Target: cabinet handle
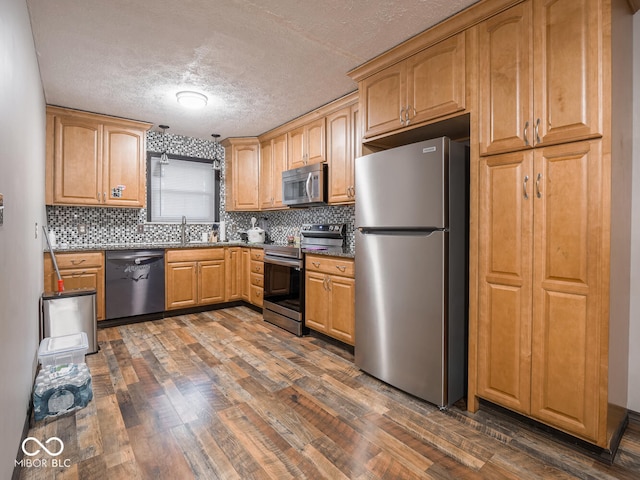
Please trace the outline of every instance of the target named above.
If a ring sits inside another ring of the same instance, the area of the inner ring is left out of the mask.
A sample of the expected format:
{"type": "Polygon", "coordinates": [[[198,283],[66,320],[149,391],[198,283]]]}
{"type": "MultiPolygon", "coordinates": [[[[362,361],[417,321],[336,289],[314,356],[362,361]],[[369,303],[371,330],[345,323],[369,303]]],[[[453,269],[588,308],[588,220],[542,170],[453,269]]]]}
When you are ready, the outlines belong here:
{"type": "Polygon", "coordinates": [[[406,118],[405,125],[409,125],[411,121],[411,116],[412,114],[415,118],[416,113],[417,115],[417,111],[414,106],[413,108],[411,105],[408,105],[406,111],[406,115],[405,113],[406,118]]]}
{"type": "Polygon", "coordinates": [[[327,276],[326,281],[327,279],[327,290],[330,291],[331,291],[331,278],[327,276]]]}
{"type": "Polygon", "coordinates": [[[400,118],[399,116],[400,122],[403,126],[405,121],[404,117],[404,113],[405,109],[403,106],[400,111],[400,118]]]}
{"type": "Polygon", "coordinates": [[[71,263],[74,265],[79,265],[85,262],[87,260],[85,259],[80,259],[82,260],[77,261],[79,260],[71,260],[71,263]]]}
{"type": "Polygon", "coordinates": [[[106,201],[106,192],[103,192],[103,203],[107,202],[106,201]]]}
{"type": "Polygon", "coordinates": [[[542,177],[541,173],[538,173],[536,181],[536,196],[539,198],[541,198],[540,184],[540,181],[542,177]]]}
{"type": "Polygon", "coordinates": [[[524,140],[525,142],[525,146],[529,146],[528,134],[529,122],[527,121],[526,120],[525,125],[523,131],[524,140]]]}
{"type": "Polygon", "coordinates": [[[75,272],[71,274],[72,279],[73,278],[80,277],[86,274],[86,271],[81,271],[83,272],[75,272]]]}
{"type": "Polygon", "coordinates": [[[540,121],[539,117],[536,121],[535,128],[535,137],[536,145],[541,143],[541,140],[539,134],[539,129],[540,121]]]}
{"type": "Polygon", "coordinates": [[[97,192],[97,202],[100,202],[100,192],[97,192]]]}
{"type": "Polygon", "coordinates": [[[318,262],[312,262],[313,265],[317,268],[319,268],[321,264],[318,262]]]}
{"type": "Polygon", "coordinates": [[[336,268],[340,271],[344,273],[346,270],[346,266],[340,265],[336,265],[336,268]]]}
{"type": "Polygon", "coordinates": [[[524,178],[523,185],[524,198],[528,200],[529,196],[527,190],[527,183],[529,179],[529,177],[527,174],[524,178]]]}

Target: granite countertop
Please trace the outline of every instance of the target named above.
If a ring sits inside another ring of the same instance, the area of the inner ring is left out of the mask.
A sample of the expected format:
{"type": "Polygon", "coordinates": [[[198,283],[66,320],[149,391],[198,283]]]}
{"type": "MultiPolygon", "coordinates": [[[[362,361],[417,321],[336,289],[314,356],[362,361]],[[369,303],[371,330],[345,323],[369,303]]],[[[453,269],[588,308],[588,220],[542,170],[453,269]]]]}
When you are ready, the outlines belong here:
{"type": "MultiPolygon", "coordinates": [[[[220,242],[215,243],[197,242],[191,242],[184,245],[178,242],[160,243],[124,243],[112,244],[104,243],[94,244],[72,245],[64,247],[58,246],[53,249],[55,253],[92,251],[101,250],[106,251],[110,250],[159,249],[208,248],[218,248],[234,246],[239,246],[255,248],[263,248],[269,244],[243,242],[239,240],[234,241],[220,242]]],[[[348,258],[355,258],[354,252],[346,248],[341,252],[306,249],[302,248],[303,253],[348,258]]],[[[48,247],[43,250],[48,253],[48,247]]]]}

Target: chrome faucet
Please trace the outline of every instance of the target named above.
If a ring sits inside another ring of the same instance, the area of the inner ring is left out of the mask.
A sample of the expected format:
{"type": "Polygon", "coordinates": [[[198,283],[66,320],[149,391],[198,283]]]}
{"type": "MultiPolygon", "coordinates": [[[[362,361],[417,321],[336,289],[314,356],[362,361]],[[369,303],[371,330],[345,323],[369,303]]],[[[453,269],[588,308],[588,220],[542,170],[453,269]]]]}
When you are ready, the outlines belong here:
{"type": "Polygon", "coordinates": [[[182,216],[181,229],[181,244],[184,245],[186,244],[186,216],[182,216]]]}

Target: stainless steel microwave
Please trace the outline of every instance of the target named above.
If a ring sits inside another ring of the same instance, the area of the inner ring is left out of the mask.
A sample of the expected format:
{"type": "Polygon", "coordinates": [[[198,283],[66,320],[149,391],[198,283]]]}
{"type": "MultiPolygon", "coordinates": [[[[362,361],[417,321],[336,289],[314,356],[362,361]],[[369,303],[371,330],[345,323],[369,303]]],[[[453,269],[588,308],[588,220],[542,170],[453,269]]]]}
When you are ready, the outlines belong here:
{"type": "Polygon", "coordinates": [[[301,207],[306,206],[321,205],[326,202],[327,192],[327,165],[322,163],[318,163],[282,172],[283,204],[293,207],[301,207]]]}

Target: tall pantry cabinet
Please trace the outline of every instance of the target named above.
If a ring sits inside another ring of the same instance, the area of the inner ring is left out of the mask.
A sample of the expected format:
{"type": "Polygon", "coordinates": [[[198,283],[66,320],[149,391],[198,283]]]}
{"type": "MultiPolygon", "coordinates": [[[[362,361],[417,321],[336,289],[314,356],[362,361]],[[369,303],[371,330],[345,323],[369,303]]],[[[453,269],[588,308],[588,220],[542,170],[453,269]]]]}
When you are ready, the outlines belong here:
{"type": "Polygon", "coordinates": [[[471,266],[471,295],[477,300],[470,316],[469,408],[475,410],[478,396],[602,447],[604,456],[612,455],[626,420],[628,317],[620,306],[629,305],[630,209],[631,114],[628,103],[631,93],[631,80],[626,62],[630,62],[631,16],[628,4],[621,0],[526,0],[478,24],[478,140],[479,166],[471,188],[476,190],[477,218],[472,218],[477,241],[477,263],[471,266]],[[612,288],[617,278],[621,288],[612,288]]]}

